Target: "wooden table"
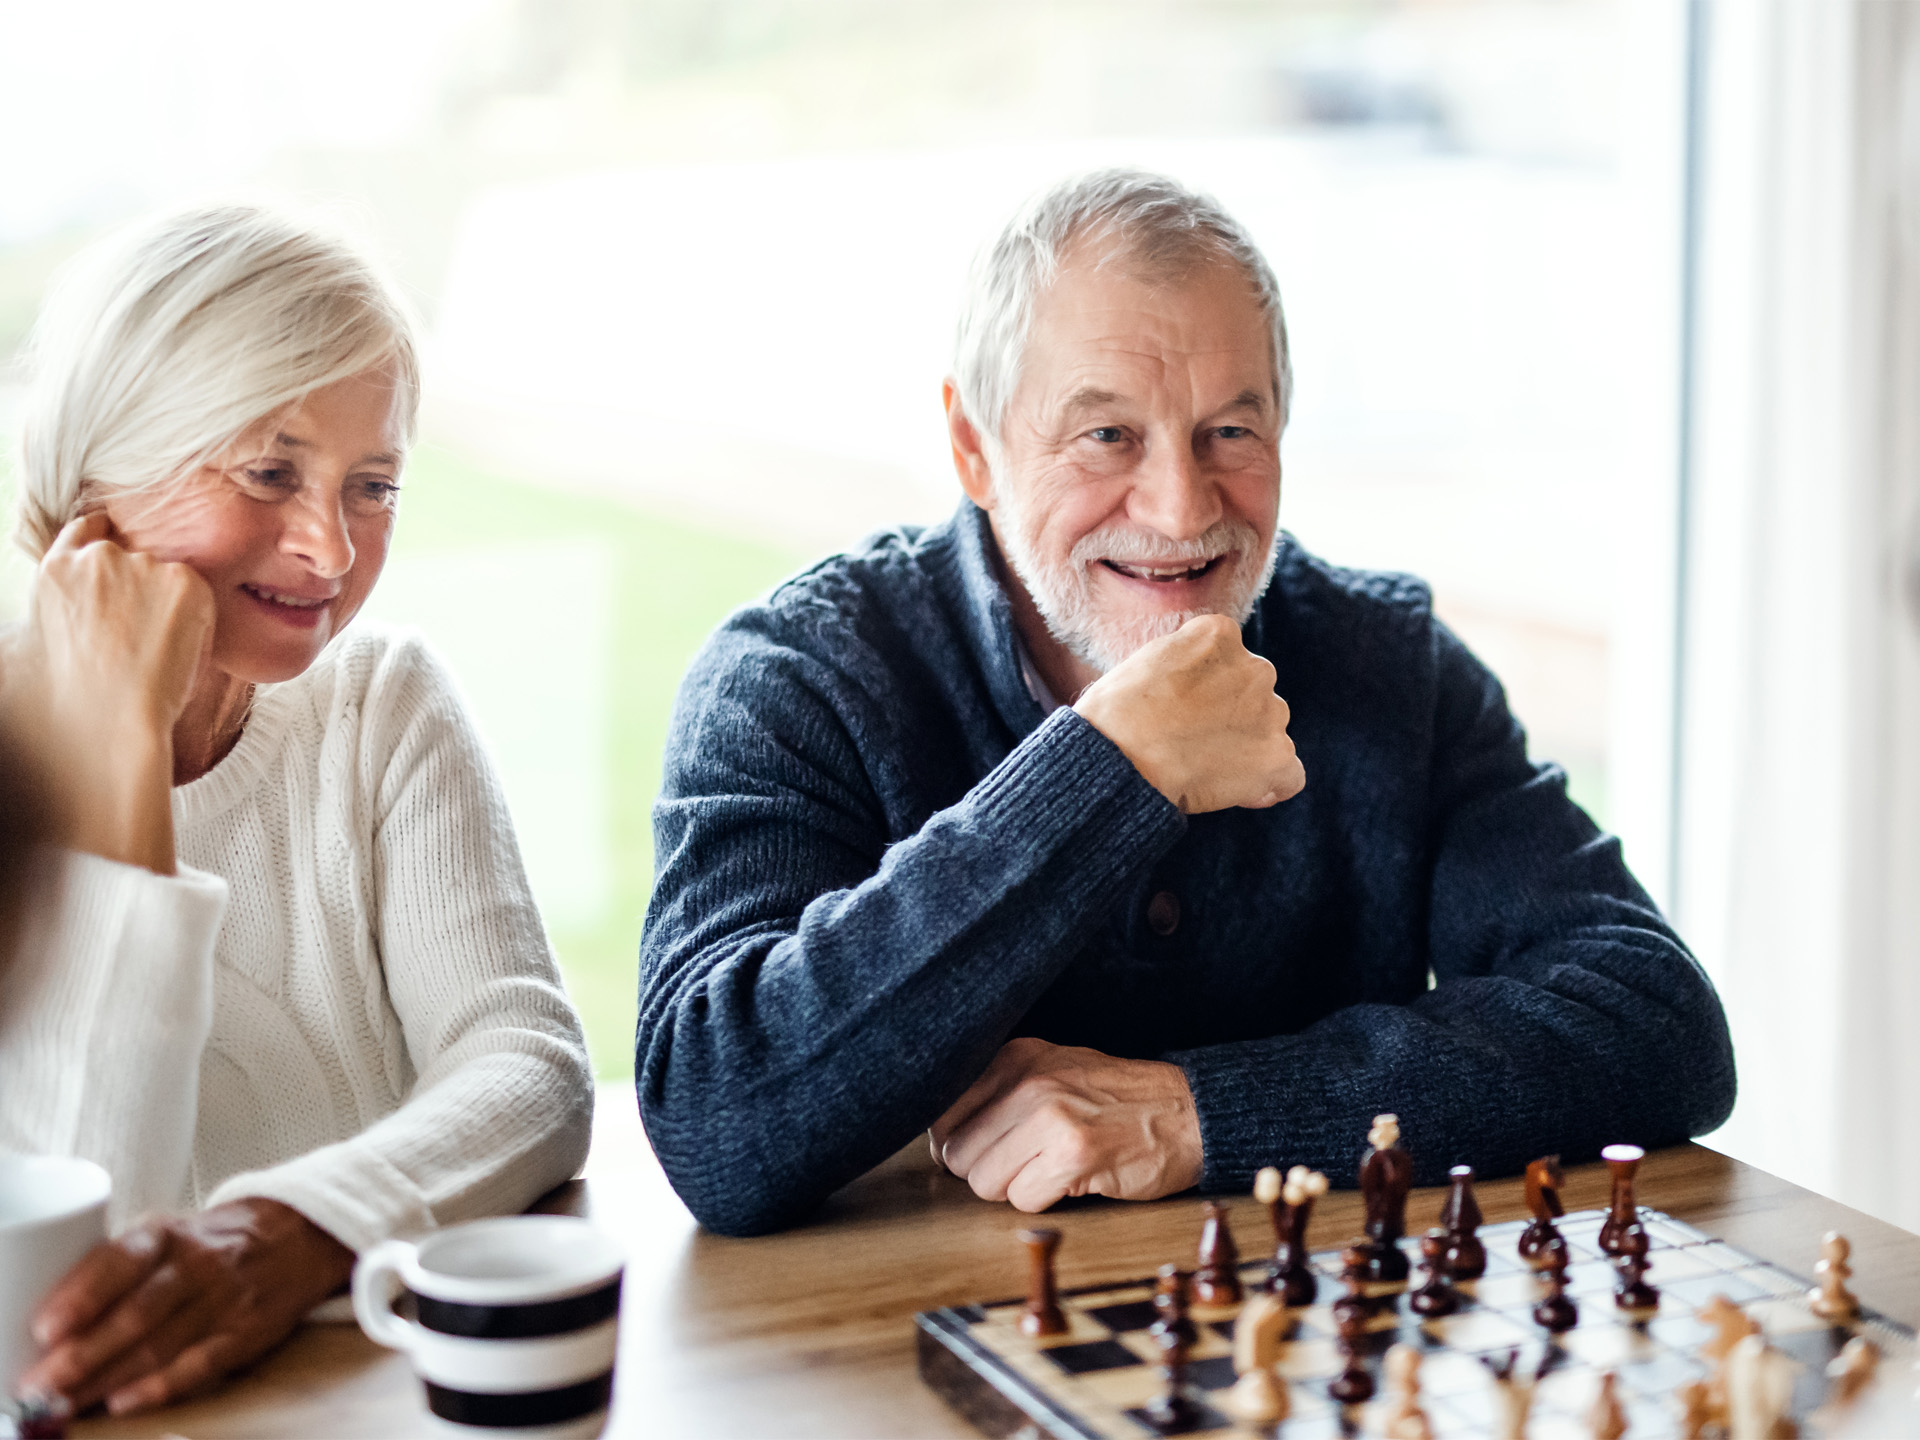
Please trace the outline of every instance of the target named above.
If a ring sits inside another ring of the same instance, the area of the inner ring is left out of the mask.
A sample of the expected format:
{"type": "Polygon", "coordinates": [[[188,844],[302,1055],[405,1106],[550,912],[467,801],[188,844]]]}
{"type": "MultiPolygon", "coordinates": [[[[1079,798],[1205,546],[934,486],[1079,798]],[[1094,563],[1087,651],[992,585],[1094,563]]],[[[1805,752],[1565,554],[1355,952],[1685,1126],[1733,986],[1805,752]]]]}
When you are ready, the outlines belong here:
{"type": "MultiPolygon", "coordinates": [[[[612,1435],[641,1437],[964,1437],[972,1434],[915,1376],[911,1315],[920,1310],[1024,1292],[1026,1254],[1009,1233],[1022,1221],[1008,1206],[985,1203],[931,1165],[923,1143],[909,1148],[838,1195],[814,1223],[779,1236],[735,1241],[701,1232],[675,1197],[646,1144],[628,1088],[603,1088],[586,1179],[553,1196],[553,1208],[581,1209],[625,1239],[630,1251],[612,1435]]],[[[375,1347],[350,1326],[311,1326],[255,1370],[204,1400],[128,1421],[89,1420],[74,1428],[80,1436],[291,1437],[400,1437],[435,1433],[405,1359],[375,1347]]],[[[1840,1228],[1854,1243],[1855,1288],[1866,1303],[1910,1324],[1920,1324],[1920,1239],[1697,1144],[1649,1155],[1641,1171],[1640,1200],[1800,1273],[1810,1273],[1823,1231],[1840,1228]]],[[[1065,1286],[1142,1276],[1169,1259],[1191,1260],[1199,1228],[1198,1202],[1185,1198],[1147,1204],[1073,1202],[1048,1217],[1064,1234],[1059,1270],[1065,1286]]],[[[1362,1228],[1358,1196],[1349,1190],[1325,1197],[1313,1222],[1317,1246],[1329,1246],[1362,1228]]],[[[1609,1189],[1604,1167],[1597,1164],[1568,1170],[1568,1209],[1605,1204],[1609,1189]]],[[[1489,1223],[1524,1215],[1518,1181],[1482,1182],[1477,1192],[1489,1223]]],[[[1268,1235],[1263,1208],[1244,1197],[1232,1205],[1237,1230],[1250,1251],[1268,1235]]],[[[1409,1229],[1431,1224],[1443,1192],[1415,1191],[1409,1229]]]]}

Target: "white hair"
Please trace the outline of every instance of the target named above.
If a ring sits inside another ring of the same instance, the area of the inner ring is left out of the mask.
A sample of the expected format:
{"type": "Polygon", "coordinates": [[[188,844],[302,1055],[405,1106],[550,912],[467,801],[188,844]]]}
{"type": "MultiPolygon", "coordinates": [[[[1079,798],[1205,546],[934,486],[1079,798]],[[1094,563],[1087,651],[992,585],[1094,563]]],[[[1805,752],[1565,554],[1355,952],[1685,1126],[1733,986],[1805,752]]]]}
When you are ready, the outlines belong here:
{"type": "Polygon", "coordinates": [[[42,309],[27,353],[32,382],[21,435],[16,541],[37,560],[64,526],[100,495],[157,486],[206,464],[249,430],[324,386],[385,365],[397,390],[394,420],[403,445],[413,443],[420,381],[413,325],[395,292],[353,246],[300,220],[261,207],[238,205],[194,209],[150,223],[89,251],[63,277],[42,309]]]}
{"type": "Polygon", "coordinates": [[[961,408],[987,442],[997,442],[1017,382],[1038,296],[1055,280],[1068,249],[1083,241],[1105,246],[1102,260],[1115,259],[1141,267],[1152,276],[1178,276],[1201,264],[1225,260],[1243,271],[1270,326],[1275,403],[1283,426],[1289,411],[1292,384],[1287,335],[1277,279],[1249,233],[1218,202],[1163,175],[1132,169],[1108,169],[1067,179],[1028,201],[973,265],[958,327],[954,368],[961,408]]]}

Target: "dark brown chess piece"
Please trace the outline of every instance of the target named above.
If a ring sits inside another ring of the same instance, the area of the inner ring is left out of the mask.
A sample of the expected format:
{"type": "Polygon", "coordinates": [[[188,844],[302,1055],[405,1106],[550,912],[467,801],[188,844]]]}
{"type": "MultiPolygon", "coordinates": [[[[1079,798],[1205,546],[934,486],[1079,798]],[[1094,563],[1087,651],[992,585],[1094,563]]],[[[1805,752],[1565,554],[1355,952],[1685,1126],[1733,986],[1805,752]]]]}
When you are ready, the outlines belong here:
{"type": "Polygon", "coordinates": [[[1170,1433],[1190,1428],[1199,1413],[1187,1386],[1187,1369],[1190,1349],[1197,1337],[1197,1329],[1188,1315],[1189,1275],[1170,1263],[1160,1268],[1152,1301],[1157,1317],[1147,1332],[1160,1353],[1164,1389],[1146,1408],[1147,1420],[1158,1429],[1170,1433]]]}
{"type": "Polygon", "coordinates": [[[1339,1349],[1344,1361],[1343,1372],[1328,1384],[1328,1395],[1340,1405],[1358,1405],[1372,1399],[1375,1393],[1375,1382],[1366,1368],[1362,1354],[1365,1329],[1365,1320],[1350,1315],[1339,1320],[1337,1332],[1339,1349]]]}
{"type": "Polygon", "coordinates": [[[1564,1215],[1564,1209],[1558,1193],[1565,1180],[1556,1155],[1535,1160],[1527,1166],[1524,1181],[1525,1200],[1533,1219],[1518,1239],[1516,1249],[1521,1259],[1532,1266],[1543,1249],[1560,1239],[1554,1220],[1564,1215]]]}
{"type": "Polygon", "coordinates": [[[1350,1319],[1355,1320],[1363,1325],[1377,1313],[1377,1303],[1365,1293],[1370,1274],[1369,1257],[1363,1246],[1356,1245],[1343,1252],[1342,1280],[1347,1286],[1347,1292],[1332,1305],[1332,1315],[1337,1327],[1350,1319]]]}
{"type": "Polygon", "coordinates": [[[1276,1251],[1267,1288],[1282,1296],[1289,1308],[1311,1306],[1318,1294],[1318,1281],[1311,1267],[1307,1231],[1314,1203],[1329,1188],[1325,1175],[1294,1165],[1283,1180],[1278,1170],[1269,1166],[1256,1177],[1255,1197],[1268,1204],[1272,1216],[1276,1239],[1276,1251]]]}
{"type": "Polygon", "coordinates": [[[1450,1238],[1446,1231],[1438,1228],[1427,1231],[1421,1242],[1422,1283],[1408,1298],[1408,1308],[1423,1317],[1436,1318],[1454,1313],[1460,1307],[1460,1294],[1454,1287],[1448,1261],[1450,1238]]]}
{"type": "Polygon", "coordinates": [[[1412,1159],[1399,1145],[1400,1125],[1393,1114],[1376,1115],[1368,1137],[1370,1147],[1362,1159],[1358,1179],[1365,1206],[1368,1261],[1371,1279],[1385,1283],[1406,1280],[1410,1264],[1397,1243],[1404,1234],[1404,1214],[1412,1179],[1412,1159]]]}
{"type": "Polygon", "coordinates": [[[1474,1170],[1470,1165],[1456,1165],[1449,1170],[1450,1190],[1438,1220],[1448,1239],[1447,1261],[1450,1277],[1455,1280],[1477,1279],[1485,1273],[1487,1252],[1476,1234],[1484,1220],[1473,1191],[1474,1170]]]}
{"type": "Polygon", "coordinates": [[[1558,1334],[1571,1329],[1578,1323],[1578,1307],[1566,1293],[1566,1273],[1569,1261],[1569,1251],[1564,1239],[1556,1234],[1538,1253],[1534,1263],[1547,1288],[1545,1294],[1532,1310],[1534,1320],[1551,1333],[1558,1334]]]}
{"type": "Polygon", "coordinates": [[[1618,1242],[1615,1263],[1618,1280],[1615,1291],[1615,1303],[1620,1309],[1630,1311],[1653,1311],[1659,1306],[1659,1290],[1645,1281],[1645,1276],[1650,1267],[1648,1256],[1650,1241],[1646,1229],[1637,1221],[1623,1232],[1618,1242]]]}
{"type": "Polygon", "coordinates": [[[1243,1297],[1238,1271],[1239,1256],[1225,1208],[1214,1200],[1204,1203],[1205,1218],[1199,1243],[1198,1264],[1192,1279],[1192,1298],[1199,1303],[1210,1305],[1230,1305],[1239,1303],[1243,1297]]]}
{"type": "Polygon", "coordinates": [[[1159,1267],[1152,1303],[1157,1318],[1149,1328],[1153,1330],[1177,1330],[1190,1346],[1197,1337],[1197,1331],[1188,1314],[1189,1292],[1189,1274],[1170,1263],[1159,1267]]]}
{"type": "Polygon", "coordinates": [[[1628,1229],[1640,1223],[1634,1188],[1636,1172],[1645,1155],[1644,1148],[1635,1145],[1619,1144],[1605,1147],[1600,1154],[1611,1172],[1612,1188],[1609,1216],[1600,1230],[1597,1243],[1603,1253],[1610,1256],[1622,1255],[1621,1242],[1628,1229]]]}
{"type": "Polygon", "coordinates": [[[1029,1291],[1026,1306],[1019,1322],[1020,1330],[1031,1337],[1066,1333],[1068,1321],[1059,1306],[1054,1268],[1054,1257],[1060,1241],[1060,1232],[1052,1228],[1020,1229],[1018,1236],[1027,1247],[1029,1255],[1029,1291]]]}

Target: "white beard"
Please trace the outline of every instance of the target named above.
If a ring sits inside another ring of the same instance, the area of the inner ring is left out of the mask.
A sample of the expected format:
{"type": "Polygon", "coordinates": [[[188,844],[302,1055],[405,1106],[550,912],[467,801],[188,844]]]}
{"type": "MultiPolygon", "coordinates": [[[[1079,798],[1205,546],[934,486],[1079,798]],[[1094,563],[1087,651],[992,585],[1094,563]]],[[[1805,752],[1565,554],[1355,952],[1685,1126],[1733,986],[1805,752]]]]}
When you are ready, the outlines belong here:
{"type": "Polygon", "coordinates": [[[1006,522],[1002,536],[1008,562],[1028,592],[1053,638],[1095,671],[1105,675],[1143,645],[1173,632],[1200,614],[1221,613],[1244,625],[1270,581],[1277,559],[1278,531],[1262,553],[1256,529],[1243,520],[1221,519],[1195,540],[1179,542],[1127,525],[1109,525],[1080,538],[1064,561],[1043,557],[1039,547],[1040,516],[1029,513],[1015,486],[1000,484],[999,508],[1006,522]],[[1203,561],[1234,552],[1225,601],[1193,610],[1111,613],[1096,604],[1091,569],[1103,559],[1142,565],[1203,561]]]}

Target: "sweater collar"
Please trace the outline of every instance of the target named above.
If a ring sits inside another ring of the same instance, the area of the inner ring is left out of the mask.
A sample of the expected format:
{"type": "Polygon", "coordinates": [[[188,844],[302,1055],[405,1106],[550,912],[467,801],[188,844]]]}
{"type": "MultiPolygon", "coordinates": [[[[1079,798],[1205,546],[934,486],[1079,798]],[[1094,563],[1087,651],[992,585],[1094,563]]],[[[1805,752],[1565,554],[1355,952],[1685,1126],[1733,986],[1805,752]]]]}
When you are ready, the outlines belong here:
{"type": "MultiPolygon", "coordinates": [[[[1012,605],[1003,580],[1003,563],[985,511],[964,497],[952,522],[955,531],[969,643],[983,669],[997,712],[1017,737],[1025,737],[1045,719],[1048,712],[1027,681],[1012,605]]],[[[1264,613],[1279,586],[1279,568],[1243,629],[1243,642],[1253,653],[1264,653],[1264,613]]],[[[1290,538],[1283,533],[1279,538],[1284,563],[1290,538]]]]}

